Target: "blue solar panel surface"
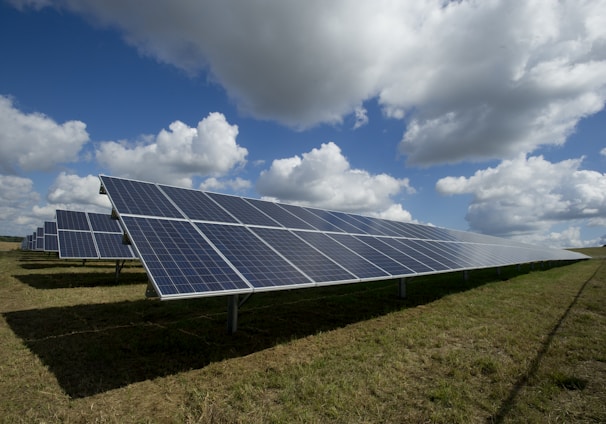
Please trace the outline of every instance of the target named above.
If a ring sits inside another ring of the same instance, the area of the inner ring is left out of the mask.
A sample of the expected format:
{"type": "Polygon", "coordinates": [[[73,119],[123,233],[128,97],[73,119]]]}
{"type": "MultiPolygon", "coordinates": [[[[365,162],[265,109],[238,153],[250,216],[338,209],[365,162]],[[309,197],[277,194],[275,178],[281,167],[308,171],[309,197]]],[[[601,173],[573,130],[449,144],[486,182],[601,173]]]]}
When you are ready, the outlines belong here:
{"type": "Polygon", "coordinates": [[[101,183],[147,271],[151,281],[161,298],[173,298],[273,290],[429,274],[554,259],[574,260],[586,257],[572,252],[534,247],[496,238],[424,225],[406,223],[346,213],[277,203],[104,176],[100,176],[101,183]]]}
{"type": "Polygon", "coordinates": [[[170,197],[180,210],[191,220],[199,220],[226,223],[237,223],[236,219],[204,193],[196,190],[185,189],[168,186],[160,186],[163,192],[170,197]]]}
{"type": "Polygon", "coordinates": [[[178,295],[186,296],[197,293],[212,293],[245,292],[250,291],[251,287],[213,248],[200,234],[190,222],[178,220],[165,220],[127,216],[123,216],[122,220],[131,238],[137,241],[137,246],[143,264],[153,279],[159,293],[165,296],[178,295]]]}
{"type": "Polygon", "coordinates": [[[198,226],[211,241],[246,278],[255,288],[272,287],[278,285],[285,286],[313,284],[313,282],[267,245],[246,227],[240,226],[208,224],[198,224],[198,226]]]}
{"type": "Polygon", "coordinates": [[[92,233],[84,231],[71,231],[59,230],[58,234],[60,250],[60,257],[66,259],[97,259],[98,255],[93,238],[92,233]]]}
{"type": "Polygon", "coordinates": [[[59,257],[65,259],[135,259],[136,255],[130,246],[123,244],[123,231],[118,220],[114,219],[109,215],[89,212],[57,210],[58,246],[59,257]]]}

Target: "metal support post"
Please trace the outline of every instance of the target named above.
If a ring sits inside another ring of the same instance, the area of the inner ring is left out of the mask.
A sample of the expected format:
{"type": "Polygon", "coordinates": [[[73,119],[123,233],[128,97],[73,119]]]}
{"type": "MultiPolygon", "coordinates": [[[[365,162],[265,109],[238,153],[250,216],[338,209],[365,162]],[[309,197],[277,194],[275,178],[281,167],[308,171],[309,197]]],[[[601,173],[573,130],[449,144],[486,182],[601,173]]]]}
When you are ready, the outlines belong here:
{"type": "Polygon", "coordinates": [[[238,314],[239,299],[237,294],[228,297],[228,303],[227,326],[227,330],[228,334],[232,334],[236,332],[237,328],[238,314]]]}
{"type": "Polygon", "coordinates": [[[399,281],[398,291],[398,295],[400,299],[405,299],[407,294],[406,293],[406,285],[407,281],[406,277],[402,277],[399,281]]]}

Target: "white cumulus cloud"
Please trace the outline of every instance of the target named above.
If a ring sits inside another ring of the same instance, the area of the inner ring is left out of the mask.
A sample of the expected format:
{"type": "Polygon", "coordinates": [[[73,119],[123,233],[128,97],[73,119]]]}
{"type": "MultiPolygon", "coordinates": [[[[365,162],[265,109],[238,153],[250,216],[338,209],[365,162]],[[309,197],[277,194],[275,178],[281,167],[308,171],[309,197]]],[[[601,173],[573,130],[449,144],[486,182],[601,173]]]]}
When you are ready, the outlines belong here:
{"type": "Polygon", "coordinates": [[[214,112],[210,114],[198,123],[197,127],[191,127],[180,121],[173,122],[167,130],[163,129],[157,136],[135,143],[113,141],[101,143],[96,152],[97,162],[110,169],[112,173],[126,177],[191,187],[193,176],[221,176],[246,163],[247,150],[237,144],[238,126],[229,124],[223,114],[214,112]]]}
{"type": "MultiPolygon", "coordinates": [[[[466,217],[472,230],[495,235],[524,237],[530,234],[547,239],[546,235],[555,223],[569,222],[572,228],[575,222],[584,222],[591,225],[592,220],[597,225],[606,214],[606,174],[599,172],[579,169],[583,159],[574,159],[551,163],[540,156],[530,157],[521,154],[516,159],[503,161],[498,166],[477,171],[472,177],[448,177],[440,179],[435,186],[438,192],[446,195],[469,194],[473,196],[466,217]]],[[[571,238],[575,233],[570,229],[564,236],[571,238]]]]}
{"type": "Polygon", "coordinates": [[[62,124],[58,124],[52,119],[40,113],[24,113],[16,108],[10,98],[0,95],[0,173],[13,174],[23,171],[48,171],[60,164],[76,161],[82,146],[90,140],[84,123],[79,121],[68,121],[62,124]]]}
{"type": "Polygon", "coordinates": [[[385,174],[372,175],[364,170],[352,168],[338,146],[332,141],[299,156],[274,160],[269,169],[262,171],[256,185],[257,191],[267,198],[277,199],[280,201],[343,211],[378,214],[410,220],[411,215],[391,199],[403,192],[413,193],[414,189],[410,185],[408,179],[397,179],[385,174]]]}
{"type": "MultiPolygon", "coordinates": [[[[422,165],[492,158],[511,158],[520,152],[530,153],[540,145],[562,144],[580,119],[602,109],[606,99],[606,0],[458,1],[428,0],[423,2],[380,0],[370,2],[351,0],[285,2],[281,0],[253,1],[136,1],[56,0],[52,6],[79,14],[98,25],[114,28],[141,53],[195,74],[204,72],[221,85],[242,110],[258,118],[274,120],[299,129],[322,123],[340,123],[346,115],[354,114],[356,125],[366,122],[359,105],[374,98],[386,116],[404,120],[400,150],[410,164],[422,165]]],[[[41,0],[11,0],[16,7],[39,9],[52,3],[41,0]]]]}

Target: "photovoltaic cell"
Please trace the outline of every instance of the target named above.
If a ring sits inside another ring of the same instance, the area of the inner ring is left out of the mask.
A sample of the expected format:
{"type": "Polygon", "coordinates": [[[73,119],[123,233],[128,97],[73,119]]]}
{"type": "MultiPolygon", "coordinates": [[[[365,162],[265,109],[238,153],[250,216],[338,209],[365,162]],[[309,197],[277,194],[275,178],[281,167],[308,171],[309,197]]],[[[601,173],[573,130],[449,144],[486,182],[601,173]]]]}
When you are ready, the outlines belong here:
{"type": "Polygon", "coordinates": [[[330,234],[329,236],[365,258],[380,268],[384,270],[393,276],[401,276],[414,274],[417,272],[401,263],[396,260],[366,243],[362,240],[368,240],[372,238],[365,236],[358,238],[352,235],[346,234],[330,234]]]}
{"type": "Polygon", "coordinates": [[[58,234],[57,249],[61,259],[135,259],[136,255],[131,248],[123,243],[123,231],[118,220],[112,219],[110,215],[78,211],[56,210],[58,234]]]}
{"type": "Polygon", "coordinates": [[[60,257],[64,259],[98,259],[98,254],[93,239],[92,233],[89,231],[73,231],[59,230],[58,234],[60,250],[60,257]]]}
{"type": "Polygon", "coordinates": [[[117,233],[122,234],[123,232],[118,220],[111,217],[111,215],[105,214],[94,213],[88,212],[88,216],[91,226],[92,231],[94,232],[117,233]]]}
{"type": "Polygon", "coordinates": [[[56,212],[56,218],[57,226],[58,230],[71,230],[90,231],[90,226],[87,219],[85,212],[77,211],[58,210],[56,212]]]}
{"type": "Polygon", "coordinates": [[[99,259],[123,259],[136,258],[129,245],[123,243],[123,234],[113,233],[97,232],[93,233],[99,252],[99,259]]]}
{"type": "Polygon", "coordinates": [[[237,223],[236,219],[204,193],[196,190],[185,189],[168,186],[160,186],[163,192],[167,194],[184,214],[191,220],[199,220],[226,223],[237,223]]]}
{"type": "Polygon", "coordinates": [[[247,202],[242,198],[231,196],[221,195],[213,193],[207,193],[210,197],[237,218],[237,220],[243,224],[252,225],[260,225],[265,226],[280,227],[281,225],[271,218],[247,202]]]}
{"type": "Polygon", "coordinates": [[[177,220],[167,220],[126,216],[122,216],[122,220],[131,238],[137,241],[136,247],[149,275],[158,291],[160,296],[167,297],[192,294],[205,295],[216,293],[224,293],[248,292],[251,288],[211,246],[198,232],[190,222],[177,220]]]}
{"type": "Polygon", "coordinates": [[[319,250],[346,269],[361,279],[372,279],[387,278],[389,274],[375,265],[325,234],[317,232],[296,231],[295,234],[319,250]]]}
{"type": "Polygon", "coordinates": [[[279,204],[279,206],[283,208],[300,219],[309,224],[314,228],[321,231],[338,232],[343,232],[343,230],[314,214],[310,211],[302,207],[284,204],[279,204]]]}
{"type": "Polygon", "coordinates": [[[350,273],[289,231],[288,230],[265,228],[252,228],[252,230],[262,238],[270,245],[290,261],[295,264],[298,268],[317,283],[348,281],[356,280],[356,276],[350,273]]]}
{"type": "Polygon", "coordinates": [[[128,180],[109,177],[103,177],[103,182],[105,189],[112,193],[111,198],[114,205],[120,213],[141,215],[146,216],[184,218],[181,214],[156,185],[149,183],[128,180]]]}
{"type": "Polygon", "coordinates": [[[314,283],[269,247],[247,228],[242,226],[207,224],[196,224],[210,240],[245,277],[255,288],[272,287],[276,286],[309,285],[314,283]]]}
{"type": "Polygon", "coordinates": [[[314,227],[286,210],[277,204],[271,202],[252,199],[244,199],[249,203],[269,216],[284,227],[294,229],[314,229],[314,227]]]}
{"type": "Polygon", "coordinates": [[[369,245],[390,257],[396,261],[401,263],[411,270],[415,273],[429,273],[444,269],[441,265],[429,261],[424,257],[415,255],[415,252],[411,250],[404,251],[400,246],[393,244],[397,239],[386,237],[359,236],[358,238],[369,245]]]}

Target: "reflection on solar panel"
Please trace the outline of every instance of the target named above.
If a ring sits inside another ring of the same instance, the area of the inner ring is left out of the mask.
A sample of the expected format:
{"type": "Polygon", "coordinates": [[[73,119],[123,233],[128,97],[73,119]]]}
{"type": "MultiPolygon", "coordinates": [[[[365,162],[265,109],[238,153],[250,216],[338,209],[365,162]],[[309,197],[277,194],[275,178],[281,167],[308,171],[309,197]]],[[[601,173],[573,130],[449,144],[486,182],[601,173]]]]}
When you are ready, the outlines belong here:
{"type": "Polygon", "coordinates": [[[587,257],[574,252],[531,246],[497,238],[417,224],[405,223],[351,214],[276,203],[105,176],[101,176],[101,192],[108,194],[115,212],[119,217],[129,238],[143,263],[156,293],[163,299],[245,293],[413,276],[552,260],[579,260],[587,257]]]}
{"type": "Polygon", "coordinates": [[[56,210],[56,225],[58,240],[58,247],[59,257],[63,259],[113,259],[118,260],[137,259],[131,247],[122,243],[123,231],[118,221],[114,219],[109,215],[78,211],[56,210]]]}

